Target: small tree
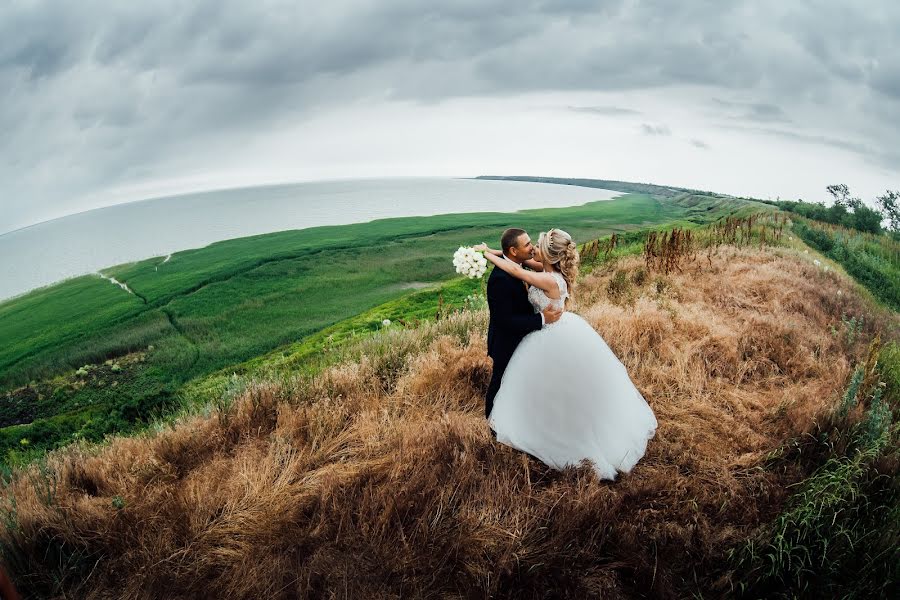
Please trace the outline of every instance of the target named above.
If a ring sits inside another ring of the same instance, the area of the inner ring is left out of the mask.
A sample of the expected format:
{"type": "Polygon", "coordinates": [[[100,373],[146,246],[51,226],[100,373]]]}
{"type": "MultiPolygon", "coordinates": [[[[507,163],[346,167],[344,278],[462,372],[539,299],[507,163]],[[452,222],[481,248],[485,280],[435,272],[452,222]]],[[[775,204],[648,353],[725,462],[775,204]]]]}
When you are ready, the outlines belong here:
{"type": "Polygon", "coordinates": [[[834,204],[846,208],[849,206],[851,198],[848,186],[845,184],[833,184],[826,187],[826,189],[830,195],[831,194],[834,199],[834,204]]]}
{"type": "Polygon", "coordinates": [[[882,213],[859,202],[861,203],[854,209],[853,213],[847,215],[846,220],[847,225],[860,231],[876,234],[880,234],[882,231],[881,222],[883,219],[882,213]]]}
{"type": "Polygon", "coordinates": [[[888,219],[888,226],[891,232],[900,232],[900,192],[887,190],[883,195],[876,198],[877,206],[879,207],[884,218],[888,219]]]}
{"type": "Polygon", "coordinates": [[[881,223],[883,216],[881,212],[864,204],[860,198],[850,195],[849,187],[845,184],[828,185],[826,189],[834,200],[833,205],[827,209],[826,221],[836,225],[841,225],[861,231],[877,234],[882,232],[881,223]]]}
{"type": "Polygon", "coordinates": [[[857,199],[851,198],[848,186],[845,184],[833,184],[826,187],[827,192],[832,196],[834,201],[832,206],[827,209],[827,214],[824,221],[837,225],[844,224],[848,216],[848,209],[856,204],[857,199]]]}

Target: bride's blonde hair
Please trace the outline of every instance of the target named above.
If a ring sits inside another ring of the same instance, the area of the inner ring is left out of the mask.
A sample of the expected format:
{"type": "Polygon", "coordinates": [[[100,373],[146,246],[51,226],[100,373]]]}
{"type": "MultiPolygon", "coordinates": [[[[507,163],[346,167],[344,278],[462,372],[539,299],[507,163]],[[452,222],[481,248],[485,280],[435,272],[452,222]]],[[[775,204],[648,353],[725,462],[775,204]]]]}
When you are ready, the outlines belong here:
{"type": "Polygon", "coordinates": [[[569,295],[566,301],[567,306],[574,295],[574,289],[579,269],[580,259],[576,245],[568,233],[559,229],[552,229],[548,232],[540,232],[538,243],[545,271],[550,271],[549,266],[553,265],[562,275],[567,285],[569,295]]]}

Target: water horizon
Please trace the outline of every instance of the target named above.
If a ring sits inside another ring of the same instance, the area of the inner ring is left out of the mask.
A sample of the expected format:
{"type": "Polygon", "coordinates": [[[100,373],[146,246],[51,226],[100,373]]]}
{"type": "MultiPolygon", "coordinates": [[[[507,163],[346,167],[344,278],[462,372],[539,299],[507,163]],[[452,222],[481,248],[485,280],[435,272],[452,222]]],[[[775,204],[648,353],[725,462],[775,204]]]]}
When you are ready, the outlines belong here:
{"type": "Polygon", "coordinates": [[[323,226],[363,223],[385,218],[485,212],[514,212],[525,209],[575,206],[622,196],[622,192],[557,184],[440,177],[389,177],[361,179],[342,179],[217,189],[131,201],[62,216],[0,234],[0,303],[71,278],[95,273],[119,265],[207,246],[215,242],[261,234],[323,226]]]}
{"type": "Polygon", "coordinates": [[[103,206],[86,209],[47,219],[5,231],[0,232],[0,236],[24,230],[33,227],[79,215],[121,206],[179,198],[187,198],[219,193],[228,193],[255,190],[265,190],[273,188],[300,186],[311,184],[320,184],[353,182],[358,183],[370,181],[376,182],[381,181],[425,179],[479,180],[475,177],[385,176],[381,177],[335,178],[271,183],[213,188],[158,195],[119,202],[103,206]]]}

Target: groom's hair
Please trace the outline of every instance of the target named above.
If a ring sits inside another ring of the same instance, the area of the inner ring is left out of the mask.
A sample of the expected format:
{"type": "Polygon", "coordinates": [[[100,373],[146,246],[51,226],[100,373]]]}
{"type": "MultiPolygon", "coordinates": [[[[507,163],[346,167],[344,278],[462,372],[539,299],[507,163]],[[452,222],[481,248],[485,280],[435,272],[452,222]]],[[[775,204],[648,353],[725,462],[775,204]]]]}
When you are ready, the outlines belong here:
{"type": "Polygon", "coordinates": [[[501,240],[501,247],[504,254],[508,253],[509,249],[517,247],[520,236],[526,233],[524,230],[516,228],[509,228],[502,233],[501,240]]]}

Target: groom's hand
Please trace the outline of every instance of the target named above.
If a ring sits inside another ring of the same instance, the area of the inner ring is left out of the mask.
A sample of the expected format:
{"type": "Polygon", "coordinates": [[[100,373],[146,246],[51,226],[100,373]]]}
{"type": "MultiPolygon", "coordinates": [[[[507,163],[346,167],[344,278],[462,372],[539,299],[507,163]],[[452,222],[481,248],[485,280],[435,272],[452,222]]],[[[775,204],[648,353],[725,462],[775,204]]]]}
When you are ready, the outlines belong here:
{"type": "Polygon", "coordinates": [[[559,320],[561,316],[563,311],[561,309],[549,307],[543,311],[545,324],[550,324],[554,323],[559,320]]]}

